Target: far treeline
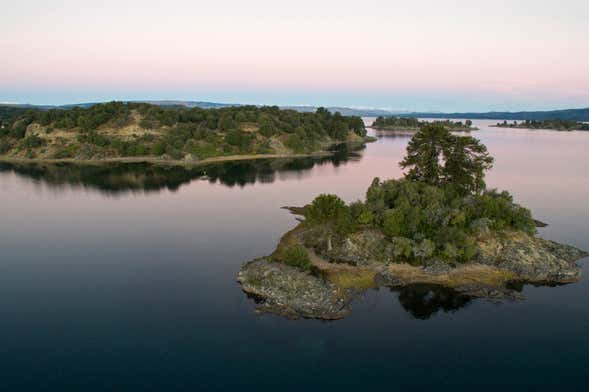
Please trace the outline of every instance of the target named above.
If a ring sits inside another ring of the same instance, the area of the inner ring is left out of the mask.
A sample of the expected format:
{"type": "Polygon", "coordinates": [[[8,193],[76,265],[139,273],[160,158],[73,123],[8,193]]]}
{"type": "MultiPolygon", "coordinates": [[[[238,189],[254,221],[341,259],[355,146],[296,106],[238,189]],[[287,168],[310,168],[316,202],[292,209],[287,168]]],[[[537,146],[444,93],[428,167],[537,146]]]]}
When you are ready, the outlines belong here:
{"type": "Polygon", "coordinates": [[[472,121],[467,119],[464,123],[461,121],[440,120],[432,121],[421,121],[414,117],[386,117],[380,116],[373,122],[372,127],[378,130],[415,131],[429,124],[436,124],[442,126],[448,130],[453,131],[467,131],[476,130],[477,128],[472,127],[472,121]]]}
{"type": "Polygon", "coordinates": [[[473,119],[510,120],[549,120],[553,119],[579,121],[585,122],[589,121],[589,108],[583,108],[579,109],[569,109],[542,111],[530,111],[510,112],[506,111],[486,112],[440,113],[433,113],[429,112],[417,113],[410,113],[408,116],[420,118],[438,118],[461,119],[473,119]]]}
{"type": "Polygon", "coordinates": [[[515,121],[509,122],[505,120],[496,124],[497,127],[508,128],[537,129],[558,130],[565,131],[578,130],[589,131],[589,123],[584,123],[571,120],[566,120],[553,119],[549,120],[527,120],[519,122],[515,121]]]}
{"type": "Polygon", "coordinates": [[[82,159],[86,160],[125,157],[155,157],[163,159],[203,159],[211,157],[251,154],[276,154],[285,155],[315,153],[339,142],[352,141],[360,142],[365,140],[366,130],[361,117],[345,116],[320,108],[311,113],[303,113],[292,110],[282,110],[275,106],[244,106],[209,109],[180,107],[165,107],[144,103],[111,102],[84,108],[58,109],[44,110],[5,106],[0,108],[0,155],[10,158],[47,159],[82,159]]]}

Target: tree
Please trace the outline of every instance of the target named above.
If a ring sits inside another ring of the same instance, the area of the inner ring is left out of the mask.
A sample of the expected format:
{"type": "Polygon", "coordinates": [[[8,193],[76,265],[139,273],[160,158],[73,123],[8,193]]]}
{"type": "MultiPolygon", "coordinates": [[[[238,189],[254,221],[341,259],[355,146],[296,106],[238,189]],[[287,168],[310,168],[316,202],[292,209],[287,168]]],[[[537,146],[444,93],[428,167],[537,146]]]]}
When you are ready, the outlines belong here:
{"type": "Polygon", "coordinates": [[[447,129],[443,126],[438,124],[428,124],[415,134],[410,141],[407,148],[407,155],[399,165],[404,169],[410,168],[405,177],[411,180],[424,182],[433,185],[441,185],[442,168],[440,158],[445,144],[451,135],[447,129]]]}
{"type": "Polygon", "coordinates": [[[338,220],[343,215],[346,213],[348,208],[343,200],[336,195],[330,194],[321,194],[314,199],[311,205],[306,208],[305,217],[308,221],[318,224],[322,224],[338,220]]]}
{"type": "Polygon", "coordinates": [[[488,153],[487,148],[476,139],[470,136],[453,136],[442,124],[430,124],[425,126],[413,136],[407,147],[407,155],[400,164],[403,169],[410,168],[405,177],[410,180],[422,182],[436,186],[453,186],[460,194],[479,193],[485,189],[484,172],[492,167],[493,159],[488,153]]]}
{"type": "Polygon", "coordinates": [[[455,136],[451,135],[449,139],[444,145],[444,154],[445,162],[443,170],[443,183],[456,187],[460,194],[479,193],[485,189],[484,172],[490,169],[493,165],[494,160],[489,154],[486,147],[473,137],[467,136],[455,136]]]}
{"type": "Polygon", "coordinates": [[[312,224],[324,225],[328,230],[328,249],[332,250],[332,231],[338,234],[345,234],[349,232],[353,229],[353,221],[350,209],[341,198],[332,194],[322,194],[315,198],[311,205],[306,208],[305,213],[305,217],[308,222],[312,224]]]}

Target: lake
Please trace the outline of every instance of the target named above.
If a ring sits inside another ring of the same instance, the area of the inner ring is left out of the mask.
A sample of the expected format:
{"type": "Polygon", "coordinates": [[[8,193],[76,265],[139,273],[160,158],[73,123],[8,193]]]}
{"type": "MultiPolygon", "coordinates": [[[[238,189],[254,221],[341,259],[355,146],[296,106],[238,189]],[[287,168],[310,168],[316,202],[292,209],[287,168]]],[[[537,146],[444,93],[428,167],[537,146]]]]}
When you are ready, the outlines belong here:
{"type": "MultiPolygon", "coordinates": [[[[448,296],[414,291],[371,290],[353,305],[352,315],[340,321],[292,320],[255,312],[255,303],[240,290],[235,278],[242,262],[271,253],[282,234],[296,225],[295,217],[279,207],[305,204],[321,193],[336,193],[348,201],[361,198],[374,177],[391,178],[402,176],[398,165],[410,137],[388,135],[358,151],[342,151],[332,158],[224,163],[191,170],[132,165],[96,167],[0,165],[0,368],[2,391],[139,391],[379,389],[388,390],[586,390],[589,380],[589,280],[558,287],[524,287],[525,302],[495,303],[483,300],[458,301],[448,296]]],[[[487,177],[487,186],[510,190],[518,202],[532,209],[534,217],[550,224],[538,232],[540,236],[589,250],[589,132],[531,131],[488,127],[497,121],[473,121],[481,130],[472,134],[482,140],[497,161],[487,177]]],[[[586,277],[589,272],[588,258],[581,262],[586,277]]]]}

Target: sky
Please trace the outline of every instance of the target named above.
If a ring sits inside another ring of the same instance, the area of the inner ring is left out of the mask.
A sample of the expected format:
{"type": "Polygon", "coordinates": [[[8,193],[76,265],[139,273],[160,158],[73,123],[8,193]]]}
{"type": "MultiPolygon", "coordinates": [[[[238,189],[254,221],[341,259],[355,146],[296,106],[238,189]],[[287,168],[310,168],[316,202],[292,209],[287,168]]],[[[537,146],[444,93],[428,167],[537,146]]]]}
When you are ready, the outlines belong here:
{"type": "Polygon", "coordinates": [[[541,110],[589,106],[589,0],[493,0],[400,1],[388,0],[339,1],[203,0],[100,0],[20,0],[3,7],[0,18],[0,102],[50,104],[120,100],[169,99],[261,104],[342,106],[427,111],[541,110]]]}

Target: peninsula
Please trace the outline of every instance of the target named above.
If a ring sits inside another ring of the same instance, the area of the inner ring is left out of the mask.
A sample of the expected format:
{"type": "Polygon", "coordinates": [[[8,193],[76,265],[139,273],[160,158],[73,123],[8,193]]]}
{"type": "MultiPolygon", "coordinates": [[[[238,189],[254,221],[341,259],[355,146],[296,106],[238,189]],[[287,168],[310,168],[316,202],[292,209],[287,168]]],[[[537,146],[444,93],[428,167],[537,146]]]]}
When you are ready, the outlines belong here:
{"type": "Polygon", "coordinates": [[[540,226],[529,210],[515,203],[509,193],[485,189],[484,172],[491,168],[493,161],[485,146],[473,137],[453,135],[441,124],[430,124],[418,131],[409,143],[406,156],[400,165],[406,170],[405,178],[385,181],[375,178],[367,191],[365,200],[347,204],[336,195],[321,194],[309,205],[289,210],[304,217],[294,229],[284,235],[272,255],[248,262],[242,266],[237,278],[243,290],[255,298],[259,310],[294,318],[339,319],[350,313],[352,299],[365,290],[378,287],[402,289],[420,285],[432,285],[457,293],[463,298],[485,298],[498,301],[523,299],[518,289],[525,283],[553,285],[575,282],[581,277],[581,271],[575,262],[588,254],[579,249],[536,237],[536,226],[540,226]]]}
{"type": "Polygon", "coordinates": [[[205,109],[179,106],[159,106],[146,103],[111,102],[89,106],[47,110],[7,107],[0,109],[0,161],[97,162],[113,161],[126,162],[150,161],[186,164],[270,157],[292,157],[331,154],[330,147],[343,143],[361,143],[372,140],[367,137],[364,123],[360,117],[346,116],[320,108],[312,113],[302,113],[292,110],[283,110],[276,107],[241,106],[205,109]]]}

